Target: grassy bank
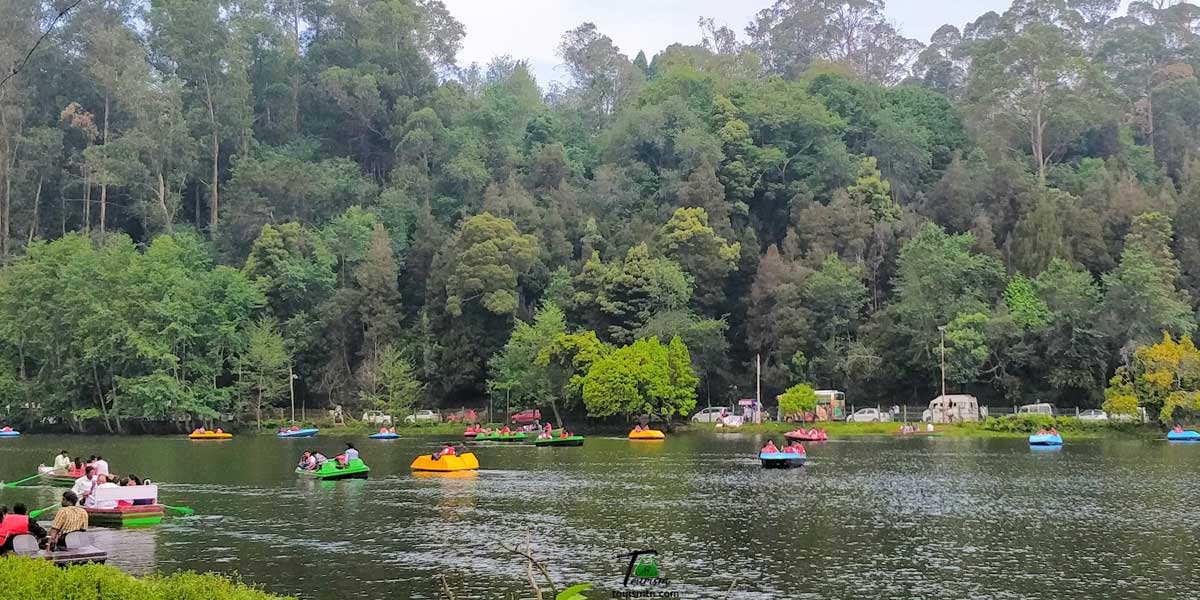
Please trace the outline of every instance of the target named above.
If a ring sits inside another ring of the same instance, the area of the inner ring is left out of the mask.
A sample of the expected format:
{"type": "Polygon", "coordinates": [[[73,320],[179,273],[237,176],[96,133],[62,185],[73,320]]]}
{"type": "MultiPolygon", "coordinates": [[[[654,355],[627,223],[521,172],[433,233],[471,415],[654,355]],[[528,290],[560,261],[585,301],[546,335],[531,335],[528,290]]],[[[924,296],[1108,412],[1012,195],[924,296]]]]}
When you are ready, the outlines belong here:
{"type": "Polygon", "coordinates": [[[57,567],[48,561],[23,557],[7,556],[0,558],[0,596],[6,600],[41,600],[65,598],[80,600],[268,600],[284,598],[260,591],[217,575],[188,572],[163,577],[155,576],[136,578],[126,574],[114,567],[102,565],[80,565],[63,568],[57,567]]]}
{"type": "MultiPolygon", "coordinates": [[[[935,426],[935,431],[940,432],[946,437],[981,438],[1023,438],[1043,427],[1056,426],[1064,436],[1077,439],[1105,437],[1160,437],[1164,434],[1158,428],[1125,424],[1114,425],[1082,423],[1072,418],[1059,418],[1053,423],[1043,423],[1037,420],[1015,420],[1010,417],[990,419],[986,422],[939,425],[935,426]]],[[[830,437],[875,436],[892,435],[898,432],[901,424],[892,422],[878,423],[826,422],[804,426],[825,429],[830,437]]],[[[749,424],[732,431],[773,435],[781,435],[796,428],[798,424],[781,422],[768,422],[760,424],[749,424]]],[[[712,424],[689,423],[688,431],[719,431],[712,424]]]]}
{"type": "MultiPolygon", "coordinates": [[[[378,432],[380,425],[370,424],[360,421],[349,421],[342,425],[335,426],[332,421],[324,420],[312,420],[295,423],[299,428],[315,427],[321,429],[320,436],[334,436],[359,437],[378,432]]],[[[406,424],[392,424],[398,434],[405,435],[461,435],[465,429],[464,424],[449,423],[406,424]]],[[[266,435],[275,435],[281,427],[289,427],[293,424],[289,421],[285,422],[264,421],[263,428],[259,431],[252,426],[243,431],[248,434],[257,432],[266,435]]]]}

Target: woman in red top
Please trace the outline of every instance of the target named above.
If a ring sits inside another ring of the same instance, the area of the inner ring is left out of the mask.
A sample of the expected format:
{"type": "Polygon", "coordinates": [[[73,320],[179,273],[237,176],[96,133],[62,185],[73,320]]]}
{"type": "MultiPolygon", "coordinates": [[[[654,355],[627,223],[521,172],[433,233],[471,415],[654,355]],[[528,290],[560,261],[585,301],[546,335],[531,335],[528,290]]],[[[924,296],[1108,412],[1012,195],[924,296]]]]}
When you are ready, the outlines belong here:
{"type": "Polygon", "coordinates": [[[778,453],[779,451],[775,444],[774,444],[773,440],[769,440],[767,444],[761,449],[760,453],[778,453]]]}

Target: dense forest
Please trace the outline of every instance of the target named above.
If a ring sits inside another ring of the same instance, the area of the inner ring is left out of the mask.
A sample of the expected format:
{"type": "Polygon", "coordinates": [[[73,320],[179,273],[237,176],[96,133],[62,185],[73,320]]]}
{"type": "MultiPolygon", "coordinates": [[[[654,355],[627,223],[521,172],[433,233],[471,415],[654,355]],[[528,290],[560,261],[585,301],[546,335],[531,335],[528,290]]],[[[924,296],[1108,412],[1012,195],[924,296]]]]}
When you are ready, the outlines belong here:
{"type": "Polygon", "coordinates": [[[845,390],[853,403],[922,403],[937,393],[943,337],[948,385],[1002,405],[1038,400],[1066,406],[1097,406],[1147,344],[1195,330],[1200,281],[1200,7],[1162,0],[1134,2],[1120,15],[1118,0],[1018,0],[1005,12],[938,29],[927,43],[907,38],[883,15],[883,0],[778,0],[739,31],[701,17],[702,45],[673,45],[651,57],[619,48],[590,22],[564,33],[558,51],[570,81],[540,86],[519,56],[464,66],[455,60],[465,29],[437,0],[0,0],[0,256],[0,400],[13,419],[67,414],[121,429],[123,420],[249,414],[288,403],[289,383],[308,407],[479,406],[491,398],[602,417],[651,411],[672,414],[753,395],[756,357],[761,358],[764,399],[798,383],[845,390]]]}

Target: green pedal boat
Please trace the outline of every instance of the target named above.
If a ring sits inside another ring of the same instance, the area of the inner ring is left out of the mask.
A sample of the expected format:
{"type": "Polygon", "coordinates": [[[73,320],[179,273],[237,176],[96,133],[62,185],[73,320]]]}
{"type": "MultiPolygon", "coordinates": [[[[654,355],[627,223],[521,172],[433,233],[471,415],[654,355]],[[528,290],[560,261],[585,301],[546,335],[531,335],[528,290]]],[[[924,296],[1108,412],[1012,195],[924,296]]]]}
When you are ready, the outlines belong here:
{"type": "Polygon", "coordinates": [[[554,437],[547,439],[538,439],[534,440],[534,445],[541,447],[564,446],[584,446],[585,436],[573,435],[566,437],[554,437]]]}
{"type": "Polygon", "coordinates": [[[339,467],[336,460],[329,460],[324,463],[316,470],[296,469],[298,475],[326,481],[346,479],[367,479],[370,469],[359,459],[351,459],[345,467],[339,467]]]}
{"type": "Polygon", "coordinates": [[[475,437],[475,441],[519,442],[523,442],[530,438],[530,434],[523,432],[514,432],[505,434],[494,432],[489,434],[480,434],[475,437]]]}

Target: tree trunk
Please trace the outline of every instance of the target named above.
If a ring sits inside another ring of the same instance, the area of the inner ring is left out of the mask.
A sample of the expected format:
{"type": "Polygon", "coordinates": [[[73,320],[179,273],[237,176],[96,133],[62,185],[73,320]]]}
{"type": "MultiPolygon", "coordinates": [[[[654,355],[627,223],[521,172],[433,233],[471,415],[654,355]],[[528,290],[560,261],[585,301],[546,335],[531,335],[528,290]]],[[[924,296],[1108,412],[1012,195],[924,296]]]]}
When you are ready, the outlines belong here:
{"type": "Polygon", "coordinates": [[[39,217],[39,211],[40,197],[43,187],[43,176],[39,174],[39,178],[35,194],[33,208],[33,212],[28,239],[28,243],[31,243],[36,236],[39,217]]]}
{"type": "Polygon", "coordinates": [[[90,233],[90,203],[91,181],[85,165],[84,167],[84,227],[83,227],[85,234],[90,233]]]}
{"type": "Polygon", "coordinates": [[[563,428],[562,420],[559,413],[557,406],[557,402],[551,398],[551,402],[550,402],[555,421],[559,429],[563,428]]]}
{"type": "Polygon", "coordinates": [[[101,235],[105,234],[106,222],[107,179],[107,147],[109,131],[109,123],[110,101],[109,95],[106,92],[104,103],[104,117],[103,122],[102,145],[105,151],[105,177],[102,178],[101,185],[99,224],[101,235]]]}
{"type": "Polygon", "coordinates": [[[117,402],[118,398],[117,393],[117,385],[115,375],[110,368],[109,373],[110,380],[112,383],[112,397],[111,407],[116,431],[118,434],[123,433],[122,421],[117,406],[117,402]]]}
{"type": "Polygon", "coordinates": [[[215,111],[211,88],[206,72],[204,78],[208,111],[212,130],[211,156],[212,166],[210,188],[210,235],[215,234],[218,224],[219,195],[218,190],[219,166],[219,135],[217,123],[215,117],[215,111]]]}
{"type": "Polygon", "coordinates": [[[173,234],[173,218],[166,204],[166,192],[165,179],[161,171],[158,174],[158,186],[159,204],[163,213],[164,223],[168,234],[173,234]]]}
{"type": "Polygon", "coordinates": [[[98,374],[98,370],[96,365],[93,361],[92,366],[95,387],[102,412],[106,429],[108,433],[113,433],[112,425],[109,416],[107,406],[104,400],[104,396],[98,374]]]}

